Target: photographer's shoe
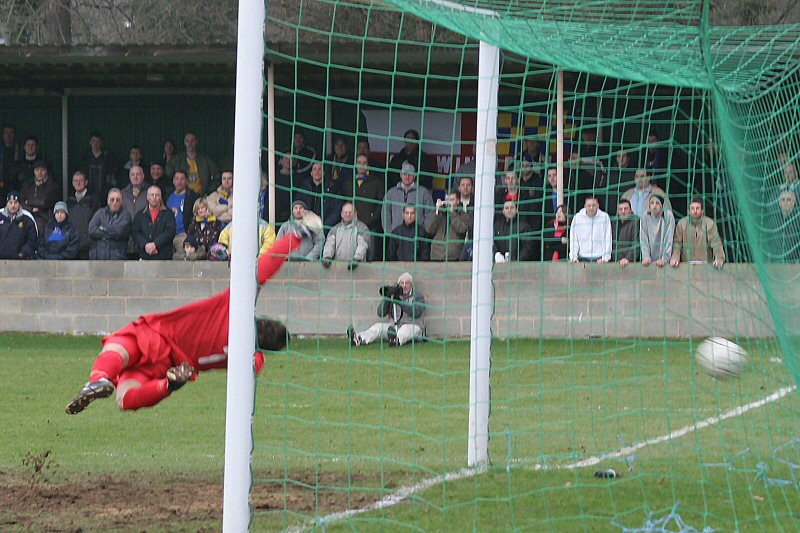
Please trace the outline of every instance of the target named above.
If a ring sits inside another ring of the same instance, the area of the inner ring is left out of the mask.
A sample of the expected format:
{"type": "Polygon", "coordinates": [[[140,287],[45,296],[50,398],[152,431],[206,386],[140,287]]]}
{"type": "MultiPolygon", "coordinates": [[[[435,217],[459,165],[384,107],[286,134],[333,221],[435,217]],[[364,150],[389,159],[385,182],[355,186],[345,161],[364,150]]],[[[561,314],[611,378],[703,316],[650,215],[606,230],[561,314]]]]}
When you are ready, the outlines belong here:
{"type": "Polygon", "coordinates": [[[393,347],[400,346],[399,341],[397,337],[397,332],[395,326],[390,326],[387,331],[388,340],[388,344],[393,347]]]}
{"type": "Polygon", "coordinates": [[[196,372],[194,368],[188,363],[185,362],[180,365],[169,369],[166,374],[168,381],[168,387],[170,391],[176,391],[193,378],[196,372]]]}
{"type": "Polygon", "coordinates": [[[92,402],[97,399],[106,398],[112,395],[115,389],[114,383],[104,377],[99,380],[94,382],[89,382],[84,385],[81,390],[67,406],[66,411],[67,414],[77,414],[81,412],[92,402]]]}
{"type": "Polygon", "coordinates": [[[352,325],[349,325],[347,331],[347,336],[352,346],[361,346],[361,340],[355,331],[352,325]]]}

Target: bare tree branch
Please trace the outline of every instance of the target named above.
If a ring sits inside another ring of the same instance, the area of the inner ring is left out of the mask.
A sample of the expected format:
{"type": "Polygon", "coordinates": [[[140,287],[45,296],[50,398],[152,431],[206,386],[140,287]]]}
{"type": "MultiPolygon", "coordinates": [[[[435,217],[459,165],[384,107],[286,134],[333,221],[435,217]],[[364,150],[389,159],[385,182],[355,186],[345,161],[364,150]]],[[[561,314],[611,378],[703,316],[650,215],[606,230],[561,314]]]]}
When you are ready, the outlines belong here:
{"type": "MultiPolygon", "coordinates": [[[[7,45],[64,45],[171,44],[185,45],[202,44],[236,44],[237,2],[225,0],[0,0],[0,36],[7,45]]],[[[377,37],[422,42],[457,42],[460,36],[435,28],[430,23],[402,13],[377,1],[363,0],[335,4],[310,0],[269,0],[267,11],[271,21],[268,25],[268,37],[272,42],[293,43],[296,38],[296,24],[302,27],[303,39],[318,42],[329,39],[350,41],[354,38],[377,37]],[[332,38],[328,33],[331,29],[335,32],[332,38]]],[[[712,0],[711,12],[713,25],[734,26],[800,22],[800,0],[712,0]]],[[[694,5],[683,0],[675,0],[675,6],[688,10],[694,5]]],[[[573,4],[572,0],[554,0],[547,5],[559,3],[573,4]]]]}

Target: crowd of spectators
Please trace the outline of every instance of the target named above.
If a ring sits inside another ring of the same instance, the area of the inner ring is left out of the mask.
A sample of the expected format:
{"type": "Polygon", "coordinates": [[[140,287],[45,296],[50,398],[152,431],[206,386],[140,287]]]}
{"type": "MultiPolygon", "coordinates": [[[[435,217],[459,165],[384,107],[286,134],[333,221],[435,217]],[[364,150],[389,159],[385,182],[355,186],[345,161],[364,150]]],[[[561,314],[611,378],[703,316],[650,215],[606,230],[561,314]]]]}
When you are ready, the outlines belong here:
{"type": "MultiPolygon", "coordinates": [[[[4,149],[0,151],[0,186],[7,204],[0,212],[0,257],[27,259],[131,259],[228,260],[231,256],[234,174],[230,168],[221,168],[200,148],[197,134],[188,131],[183,138],[185,150],[178,152],[174,141],[166,140],[162,157],[145,164],[140,146],[130,146],[129,159],[118,168],[114,154],[105,148],[101,133],[92,133],[80,168],[73,173],[71,193],[65,200],[38,150],[38,140],[33,135],[17,145],[13,126],[3,128],[4,149]]],[[[539,260],[654,265],[677,267],[681,262],[704,261],[720,267],[726,260],[723,242],[714,220],[705,215],[704,199],[692,198],[687,216],[676,222],[667,191],[654,182],[665,175],[669,159],[657,136],[652,133],[640,158],[625,147],[613,154],[602,152],[592,131],[584,132],[579,151],[570,155],[564,169],[563,196],[556,194],[558,171],[535,139],[526,140],[522,153],[508,170],[497,173],[495,189],[494,255],[497,262],[539,260]]],[[[373,159],[368,141],[359,138],[353,154],[345,137],[336,137],[331,154],[320,155],[299,130],[278,162],[276,187],[276,229],[267,223],[268,187],[265,173],[260,198],[259,251],[264,253],[276,239],[311,214],[320,218],[325,232],[308,237],[290,259],[321,262],[326,268],[335,262],[346,262],[352,270],[365,261],[470,261],[473,253],[475,166],[472,159],[447,177],[448,188],[441,197],[434,187],[430,158],[421,149],[418,131],[406,131],[403,148],[382,167],[373,159]]],[[[787,158],[768,240],[776,260],[799,261],[800,249],[797,169],[787,158]]]]}

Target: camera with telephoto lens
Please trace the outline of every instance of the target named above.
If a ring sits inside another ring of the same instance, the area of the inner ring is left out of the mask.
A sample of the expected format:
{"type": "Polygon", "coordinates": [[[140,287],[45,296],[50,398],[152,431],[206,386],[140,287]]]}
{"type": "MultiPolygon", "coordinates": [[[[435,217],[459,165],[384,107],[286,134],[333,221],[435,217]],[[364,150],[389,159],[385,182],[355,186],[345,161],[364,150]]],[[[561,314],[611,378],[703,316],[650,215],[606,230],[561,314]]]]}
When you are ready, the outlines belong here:
{"type": "Polygon", "coordinates": [[[403,294],[403,290],[402,285],[396,284],[394,285],[387,285],[380,288],[379,291],[382,296],[386,298],[393,299],[401,299],[403,294]]]}

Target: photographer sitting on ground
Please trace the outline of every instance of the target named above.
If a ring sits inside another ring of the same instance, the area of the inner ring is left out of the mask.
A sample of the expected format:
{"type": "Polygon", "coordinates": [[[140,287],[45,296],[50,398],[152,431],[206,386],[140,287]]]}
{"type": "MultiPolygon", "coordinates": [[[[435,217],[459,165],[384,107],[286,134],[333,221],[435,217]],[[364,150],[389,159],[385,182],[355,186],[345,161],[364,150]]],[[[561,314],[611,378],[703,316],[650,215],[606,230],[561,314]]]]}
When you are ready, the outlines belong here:
{"type": "Polygon", "coordinates": [[[377,312],[378,316],[387,320],[373,324],[368,330],[357,333],[351,325],[347,333],[352,345],[358,346],[372,343],[379,339],[388,339],[390,346],[400,346],[425,333],[424,322],[422,318],[425,306],[424,296],[414,289],[413,278],[410,273],[406,272],[399,276],[396,285],[389,285],[381,287],[379,291],[382,296],[377,312]]]}

